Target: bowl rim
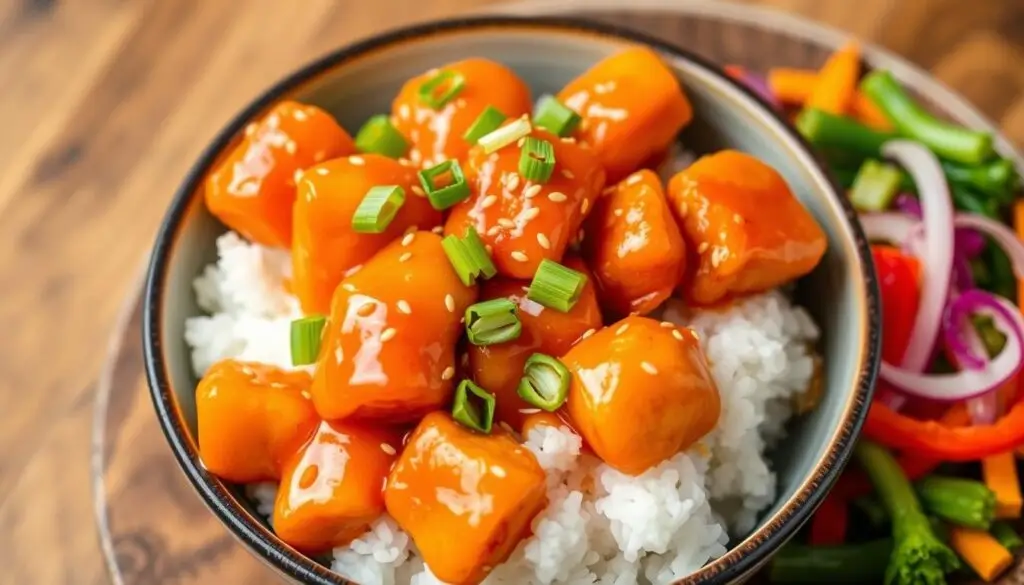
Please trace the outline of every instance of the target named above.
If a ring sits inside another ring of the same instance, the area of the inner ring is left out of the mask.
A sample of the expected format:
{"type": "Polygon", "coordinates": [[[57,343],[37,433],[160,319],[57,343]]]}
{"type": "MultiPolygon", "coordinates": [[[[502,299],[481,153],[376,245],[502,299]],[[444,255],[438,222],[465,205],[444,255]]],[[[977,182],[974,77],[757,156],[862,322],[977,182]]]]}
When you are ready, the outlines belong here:
{"type": "Polygon", "coordinates": [[[180,467],[205,504],[226,527],[261,560],[303,584],[340,585],[349,581],[282,542],[273,532],[237,503],[223,481],[206,471],[174,395],[162,346],[162,315],[170,259],[181,228],[208,171],[254,117],[299,86],[362,55],[397,44],[438,34],[499,27],[542,30],[552,34],[590,34],[638,43],[690,63],[718,78],[755,101],[759,114],[774,119],[807,156],[826,181],[839,205],[839,214],[852,233],[855,258],[865,283],[864,334],[859,354],[862,358],[839,428],[833,430],[829,446],[797,490],[765,524],[700,569],[675,584],[730,583],[765,564],[776,548],[790,539],[816,509],[852,455],[853,446],[866,417],[880,362],[880,311],[879,290],[867,240],[853,210],[833,176],[805,139],[758,95],[725,74],[719,66],[683,48],[628,28],[572,16],[531,16],[483,14],[441,19],[383,31],[343,46],[304,65],[277,81],[242,109],[217,134],[184,176],[160,225],[151,255],[144,284],[142,331],[146,379],[160,426],[180,467]]]}

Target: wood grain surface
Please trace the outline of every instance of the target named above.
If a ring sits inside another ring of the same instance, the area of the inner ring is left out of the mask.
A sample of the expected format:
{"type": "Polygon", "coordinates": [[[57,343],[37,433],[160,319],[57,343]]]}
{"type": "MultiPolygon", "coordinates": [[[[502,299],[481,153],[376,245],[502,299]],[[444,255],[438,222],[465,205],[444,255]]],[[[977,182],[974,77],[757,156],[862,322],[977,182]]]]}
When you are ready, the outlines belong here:
{"type": "MultiPolygon", "coordinates": [[[[126,295],[137,286],[140,267],[173,189],[213,133],[260,90],[296,66],[336,46],[385,28],[482,7],[493,2],[474,0],[279,1],[275,0],[4,0],[0,4],[0,160],[0,331],[0,411],[5,414],[0,436],[0,584],[98,584],[110,583],[95,527],[89,470],[93,399],[109,339],[126,295]]],[[[920,65],[975,103],[1019,147],[1024,146],[1024,4],[1019,0],[747,0],[811,17],[886,47],[920,65]]],[[[200,535],[209,546],[181,549],[141,523],[112,550],[140,583],[269,583],[256,560],[242,559],[228,574],[215,569],[225,556],[245,556],[222,530],[200,535]]],[[[164,490],[167,499],[147,502],[139,485],[185,485],[174,467],[155,463],[108,474],[106,488],[139,512],[168,507],[177,524],[208,530],[205,513],[187,488],[164,490]]],[[[154,426],[147,396],[138,393],[102,412],[118,425],[117,443],[125,449],[154,426]]],[[[132,453],[136,460],[167,461],[166,451],[132,453]]],[[[121,354],[126,363],[142,359],[130,343],[121,354]]],[[[136,389],[140,380],[119,380],[136,389]]]]}

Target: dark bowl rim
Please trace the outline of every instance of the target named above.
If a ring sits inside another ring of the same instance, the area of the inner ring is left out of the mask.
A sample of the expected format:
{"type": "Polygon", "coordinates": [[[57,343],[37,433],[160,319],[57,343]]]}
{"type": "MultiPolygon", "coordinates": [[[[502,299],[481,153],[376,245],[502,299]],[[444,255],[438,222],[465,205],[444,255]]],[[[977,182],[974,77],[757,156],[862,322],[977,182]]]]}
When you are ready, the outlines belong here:
{"type": "MultiPolygon", "coordinates": [[[[281,542],[276,535],[245,510],[238,507],[225,484],[204,469],[173,395],[162,350],[161,315],[170,254],[195,192],[218,157],[256,115],[297,86],[360,55],[401,42],[447,32],[488,27],[540,28],[562,33],[590,33],[643,44],[689,62],[733,86],[758,104],[763,115],[774,118],[817,166],[835,195],[842,193],[834,177],[803,137],[758,95],[726,75],[719,66],[681,47],[624,27],[577,17],[553,16],[473,15],[436,20],[388,30],[343,46],[303,66],[277,82],[241,110],[221,129],[190,169],[176,192],[159,228],[145,277],[142,337],[146,376],[157,418],[176,460],[206,505],[257,557],[302,583],[316,585],[342,585],[349,581],[281,542]]],[[[865,420],[880,362],[880,314],[879,291],[868,243],[850,203],[843,197],[835,196],[854,239],[854,245],[866,287],[866,333],[860,355],[864,355],[846,417],[816,469],[776,517],[776,522],[767,524],[747,537],[745,547],[737,546],[676,584],[728,583],[759,567],[769,559],[774,549],[791,538],[817,508],[851,456],[854,443],[865,420]]]]}

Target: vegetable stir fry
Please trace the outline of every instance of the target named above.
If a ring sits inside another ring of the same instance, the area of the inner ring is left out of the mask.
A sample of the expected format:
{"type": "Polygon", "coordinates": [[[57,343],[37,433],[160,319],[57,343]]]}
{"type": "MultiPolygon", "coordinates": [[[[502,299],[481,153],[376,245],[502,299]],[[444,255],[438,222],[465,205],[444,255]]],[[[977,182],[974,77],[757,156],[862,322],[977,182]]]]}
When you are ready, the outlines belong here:
{"type": "Polygon", "coordinates": [[[818,72],[776,68],[764,78],[735,68],[731,72],[779,107],[793,108],[796,128],[820,151],[848,192],[870,239],[882,297],[883,342],[880,380],[858,450],[857,465],[851,465],[810,524],[807,543],[790,544],[773,563],[772,582],[885,582],[889,584],[943,584],[961,562],[987,582],[999,577],[1009,567],[1020,540],[1012,524],[995,519],[1019,520],[1022,500],[1015,451],[1024,447],[1024,407],[1019,384],[1024,330],[1018,284],[1024,276],[1024,203],[1018,200],[1021,180],[1012,162],[996,153],[990,133],[956,126],[932,116],[886,71],[861,72],[858,46],[851,43],[837,51],[818,72]],[[884,507],[870,504],[876,493],[884,507]]]}
{"type": "Polygon", "coordinates": [[[810,273],[825,254],[826,236],[777,171],[750,155],[728,150],[706,156],[666,182],[652,170],[693,117],[690,103],[675,76],[652,50],[636,47],[607,58],[534,107],[528,86],[504,65],[476,57],[445,65],[405,82],[389,113],[373,116],[351,137],[321,109],[291,102],[279,103],[255,125],[208,179],[207,206],[224,224],[262,244],[290,250],[292,270],[289,286],[304,315],[291,323],[291,370],[227,359],[211,367],[197,387],[200,453],[209,471],[233,482],[279,482],[271,523],[283,542],[314,556],[349,543],[386,512],[409,536],[434,577],[454,585],[479,583],[508,558],[548,504],[549,476],[522,439],[533,427],[563,426],[615,472],[637,476],[699,443],[718,424],[724,405],[695,331],[657,318],[663,303],[675,294],[694,307],[726,303],[778,287],[810,273]]]}

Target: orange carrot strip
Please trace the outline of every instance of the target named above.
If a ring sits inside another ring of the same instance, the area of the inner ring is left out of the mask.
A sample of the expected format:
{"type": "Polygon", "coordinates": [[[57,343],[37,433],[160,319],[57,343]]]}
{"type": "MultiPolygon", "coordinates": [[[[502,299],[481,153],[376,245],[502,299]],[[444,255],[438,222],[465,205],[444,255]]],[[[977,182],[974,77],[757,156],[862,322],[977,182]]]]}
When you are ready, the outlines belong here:
{"type": "Polygon", "coordinates": [[[815,108],[837,115],[841,115],[847,112],[857,88],[860,70],[860,52],[859,45],[854,41],[850,41],[831,55],[819,72],[817,82],[805,105],[806,107],[815,108]]]}
{"type": "Polygon", "coordinates": [[[984,531],[954,526],[949,530],[949,543],[964,560],[986,581],[992,581],[1007,569],[1013,563],[1013,555],[988,533],[984,531]]]}
{"type": "Polygon", "coordinates": [[[1015,459],[1013,453],[1007,452],[982,459],[982,472],[985,484],[994,492],[996,498],[995,517],[1000,518],[1020,518],[1022,508],[1022,497],[1015,459]]]}
{"type": "Polygon", "coordinates": [[[791,104],[802,105],[812,93],[818,80],[818,75],[815,71],[787,68],[775,68],[768,71],[767,82],[772,92],[781,102],[791,104]]]}

